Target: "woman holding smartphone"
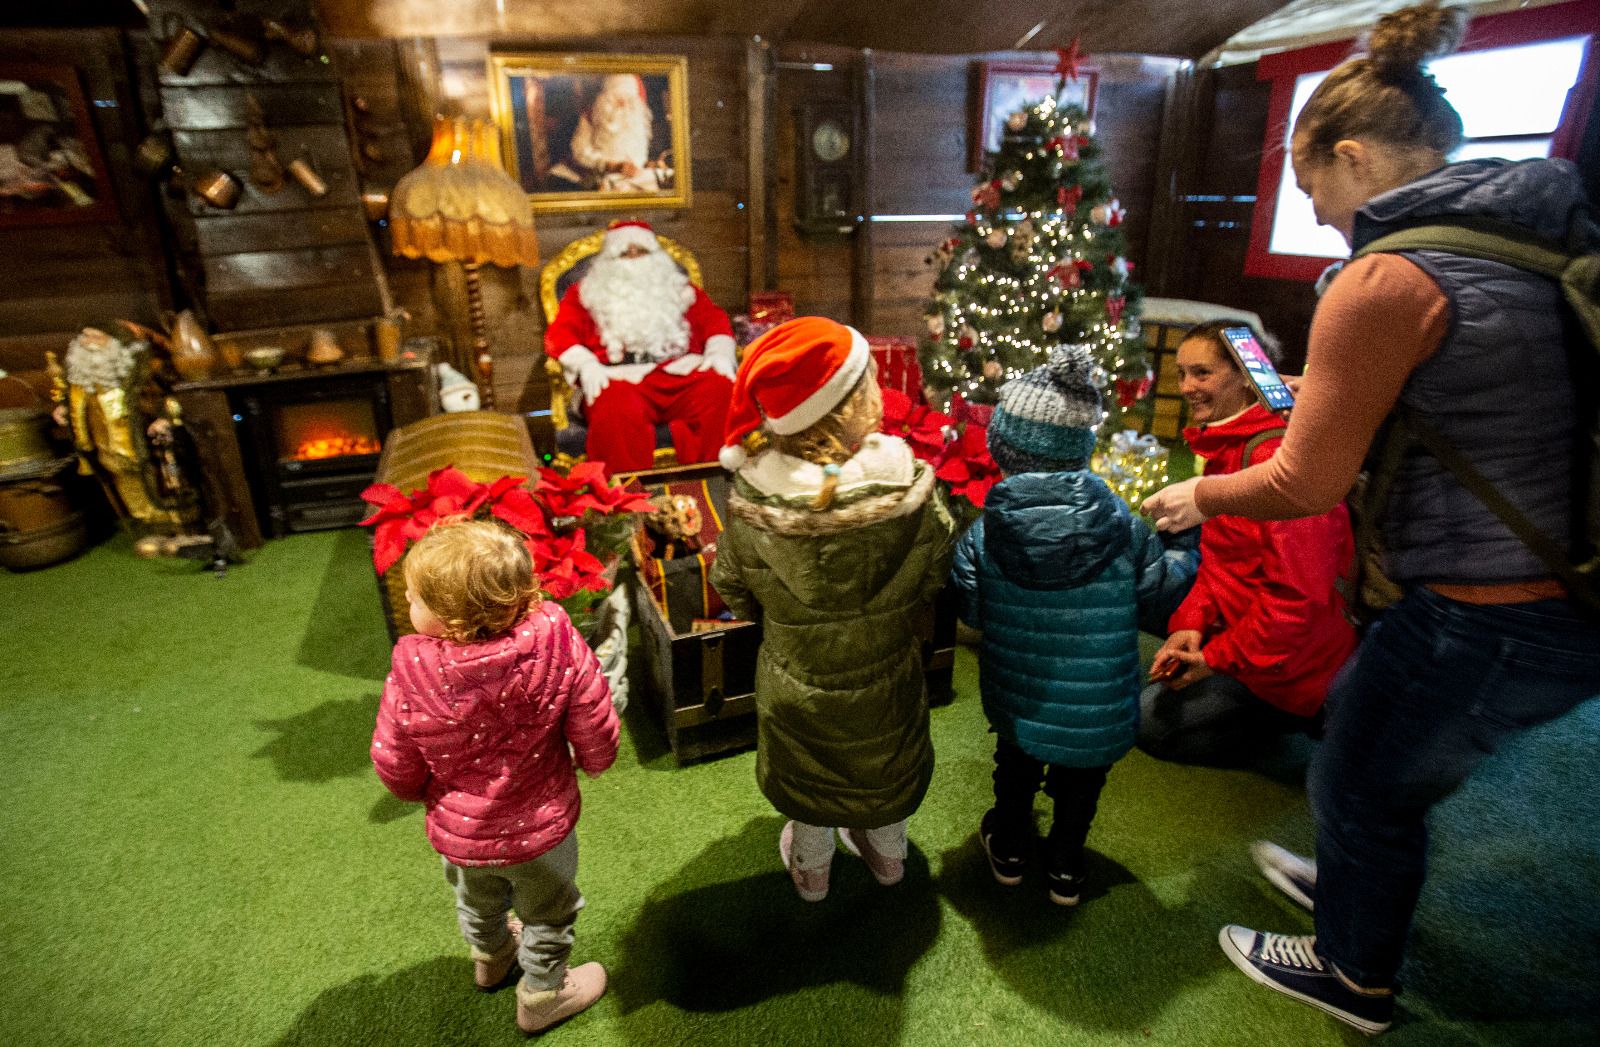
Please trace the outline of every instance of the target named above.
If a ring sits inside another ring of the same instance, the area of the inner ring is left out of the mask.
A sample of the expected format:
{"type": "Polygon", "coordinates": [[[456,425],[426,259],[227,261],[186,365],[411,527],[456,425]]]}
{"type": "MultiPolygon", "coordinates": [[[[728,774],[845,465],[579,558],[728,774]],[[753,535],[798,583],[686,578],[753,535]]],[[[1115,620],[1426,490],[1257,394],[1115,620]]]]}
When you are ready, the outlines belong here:
{"type": "MultiPolygon", "coordinates": [[[[1315,864],[1275,850],[1256,852],[1267,878],[1314,909],[1315,935],[1271,934],[1228,925],[1219,936],[1224,952],[1252,981],[1314,1006],[1367,1033],[1380,1032],[1392,1023],[1395,983],[1428,860],[1427,814],[1484,759],[1523,729],[1561,715],[1600,691],[1600,627],[1580,617],[1559,578],[1435,458],[1411,448],[1397,470],[1382,527],[1385,571],[1404,593],[1365,633],[1359,652],[1328,693],[1325,735],[1311,766],[1308,791],[1316,826],[1315,864]]],[[[1344,498],[1397,404],[1424,417],[1503,495],[1567,552],[1574,500],[1573,453],[1582,424],[1572,362],[1591,355],[1555,281],[1506,264],[1424,249],[1367,254],[1347,264],[1321,297],[1310,332],[1307,375],[1279,454],[1230,475],[1181,482],[1153,495],[1144,505],[1162,529],[1183,529],[1218,515],[1272,521],[1326,512],[1344,498]]],[[[1290,151],[1298,186],[1310,196],[1318,221],[1339,230],[1355,250],[1399,228],[1442,220],[1491,221],[1578,252],[1600,250],[1600,235],[1576,167],[1554,159],[1446,161],[1462,140],[1462,122],[1423,63],[1457,48],[1465,27],[1460,9],[1426,4],[1385,15],[1371,34],[1367,54],[1344,61],[1316,88],[1296,119],[1290,151]]]]}
{"type": "MultiPolygon", "coordinates": [[[[1152,683],[1141,696],[1140,747],[1157,758],[1199,763],[1228,764],[1251,762],[1280,735],[1293,732],[1315,733],[1330,681],[1358,643],[1336,586],[1351,565],[1353,544],[1348,513],[1342,503],[1320,515],[1293,520],[1260,522],[1233,516],[1207,520],[1200,529],[1201,564],[1194,586],[1168,622],[1169,637],[1152,662],[1152,683]]],[[[1188,402],[1191,425],[1183,434],[1209,476],[1228,474],[1269,459],[1283,441],[1285,421],[1266,407],[1225,340],[1230,331],[1254,344],[1255,338],[1239,320],[1203,323],[1190,330],[1176,352],[1181,392],[1188,402]]]]}

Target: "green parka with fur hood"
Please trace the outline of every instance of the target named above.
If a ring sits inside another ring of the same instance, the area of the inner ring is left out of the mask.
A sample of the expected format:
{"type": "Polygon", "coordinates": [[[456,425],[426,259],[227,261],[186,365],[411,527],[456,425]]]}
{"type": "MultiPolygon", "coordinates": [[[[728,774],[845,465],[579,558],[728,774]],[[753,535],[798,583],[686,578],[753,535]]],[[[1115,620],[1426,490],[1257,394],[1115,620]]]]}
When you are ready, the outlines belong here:
{"type": "Polygon", "coordinates": [[[826,511],[809,508],[823,480],[819,466],[769,450],[741,469],[730,497],[727,529],[719,540],[711,580],[734,613],[764,627],[756,675],[759,788],[780,813],[808,824],[867,829],[906,819],[919,805],[931,780],[933,757],[919,640],[914,629],[920,613],[947,580],[957,527],[927,465],[916,460],[903,440],[882,434],[868,437],[858,454],[842,466],[835,501],[826,511]]]}

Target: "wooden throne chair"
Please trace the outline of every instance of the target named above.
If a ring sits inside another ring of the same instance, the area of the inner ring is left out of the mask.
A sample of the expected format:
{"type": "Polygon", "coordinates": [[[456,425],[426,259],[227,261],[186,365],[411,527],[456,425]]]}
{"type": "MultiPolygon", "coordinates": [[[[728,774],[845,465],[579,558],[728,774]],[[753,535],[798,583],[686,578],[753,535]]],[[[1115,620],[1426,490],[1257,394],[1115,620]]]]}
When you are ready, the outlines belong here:
{"type": "MultiPolygon", "coordinates": [[[[578,460],[585,455],[587,430],[578,393],[566,380],[558,360],[546,358],[545,368],[549,383],[551,419],[559,459],[578,460]]],[[[571,242],[541,268],[539,284],[540,303],[546,324],[553,322],[563,295],[585,272],[589,261],[601,248],[606,231],[602,229],[571,242]]],[[[657,234],[658,243],[697,287],[702,285],[700,266],[692,253],[670,238],[657,234]]],[[[676,461],[667,425],[657,425],[656,430],[655,466],[675,465],[676,461]]]]}

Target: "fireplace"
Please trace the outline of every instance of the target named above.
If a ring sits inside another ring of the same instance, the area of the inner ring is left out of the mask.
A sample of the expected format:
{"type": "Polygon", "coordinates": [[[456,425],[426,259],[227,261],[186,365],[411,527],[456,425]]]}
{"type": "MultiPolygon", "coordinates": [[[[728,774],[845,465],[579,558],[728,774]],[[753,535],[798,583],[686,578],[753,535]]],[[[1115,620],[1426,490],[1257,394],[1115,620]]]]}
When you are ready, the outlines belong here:
{"type": "Polygon", "coordinates": [[[359,493],[373,481],[383,441],[393,423],[388,384],[382,373],[319,377],[312,373],[293,381],[277,381],[235,388],[229,394],[261,531],[272,538],[288,533],[349,526],[361,520],[367,508],[359,493]]]}

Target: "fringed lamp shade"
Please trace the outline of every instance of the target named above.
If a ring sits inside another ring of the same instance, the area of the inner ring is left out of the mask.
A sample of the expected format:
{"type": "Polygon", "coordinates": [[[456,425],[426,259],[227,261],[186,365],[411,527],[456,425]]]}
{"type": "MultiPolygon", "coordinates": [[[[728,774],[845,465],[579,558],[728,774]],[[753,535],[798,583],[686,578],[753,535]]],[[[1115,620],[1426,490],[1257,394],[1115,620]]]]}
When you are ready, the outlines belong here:
{"type": "Polygon", "coordinates": [[[539,255],[534,225],[526,193],[502,167],[497,138],[486,122],[436,119],[432,145],[423,164],[400,180],[392,192],[390,207],[391,232],[395,254],[439,262],[485,263],[505,267],[538,265],[539,255]]]}
{"type": "Polygon", "coordinates": [[[538,265],[539,255],[533,220],[526,193],[503,168],[494,131],[483,121],[437,119],[432,144],[424,163],[397,182],[390,199],[390,228],[394,253],[408,258],[426,258],[436,263],[455,262],[463,265],[473,346],[469,366],[474,367],[483,407],[493,407],[493,364],[478,268],[485,263],[508,268],[538,265]]]}

